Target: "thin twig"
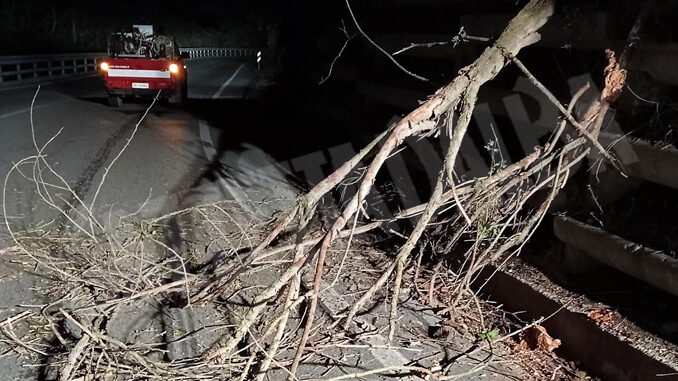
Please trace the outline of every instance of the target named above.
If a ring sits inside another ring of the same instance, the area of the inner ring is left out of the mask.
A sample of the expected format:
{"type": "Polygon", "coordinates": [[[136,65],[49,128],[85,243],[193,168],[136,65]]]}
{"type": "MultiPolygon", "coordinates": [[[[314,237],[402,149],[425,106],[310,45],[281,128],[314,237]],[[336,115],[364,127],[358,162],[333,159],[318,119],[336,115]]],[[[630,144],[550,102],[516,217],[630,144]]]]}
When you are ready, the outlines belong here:
{"type": "Polygon", "coordinates": [[[343,21],[342,19],[342,26],[340,29],[346,37],[346,39],[343,45],[336,56],[334,58],[329,68],[327,75],[321,78],[320,82],[318,84],[320,85],[324,83],[331,77],[333,70],[334,65],[341,56],[351,40],[357,35],[355,34],[349,36],[343,21]]]}
{"type": "Polygon", "coordinates": [[[361,35],[367,39],[373,46],[387,57],[400,69],[407,74],[417,79],[425,82],[429,82],[428,79],[412,72],[403,67],[400,63],[397,62],[395,58],[369,37],[363,30],[357,20],[350,5],[349,0],[346,0],[346,4],[350,14],[357,28],[361,35]]]}

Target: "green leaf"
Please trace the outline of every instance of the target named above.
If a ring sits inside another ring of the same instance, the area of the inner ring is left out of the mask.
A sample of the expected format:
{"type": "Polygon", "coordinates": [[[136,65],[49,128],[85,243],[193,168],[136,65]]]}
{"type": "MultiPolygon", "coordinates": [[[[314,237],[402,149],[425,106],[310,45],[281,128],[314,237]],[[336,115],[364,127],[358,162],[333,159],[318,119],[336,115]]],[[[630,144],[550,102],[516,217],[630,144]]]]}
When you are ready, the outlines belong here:
{"type": "Polygon", "coordinates": [[[488,339],[491,340],[497,339],[499,336],[499,329],[494,329],[489,332],[488,333],[488,339]]]}
{"type": "Polygon", "coordinates": [[[481,340],[487,340],[491,341],[497,339],[499,336],[499,329],[495,328],[495,329],[485,332],[480,332],[478,335],[481,340]]]}

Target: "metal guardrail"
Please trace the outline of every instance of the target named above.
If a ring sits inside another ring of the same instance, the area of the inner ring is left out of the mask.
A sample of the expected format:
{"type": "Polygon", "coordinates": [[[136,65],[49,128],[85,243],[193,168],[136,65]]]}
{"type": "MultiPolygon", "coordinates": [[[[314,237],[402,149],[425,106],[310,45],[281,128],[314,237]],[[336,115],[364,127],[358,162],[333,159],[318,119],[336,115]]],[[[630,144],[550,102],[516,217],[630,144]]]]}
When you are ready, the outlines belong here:
{"type": "MultiPolygon", "coordinates": [[[[85,73],[96,73],[99,60],[107,57],[107,53],[74,53],[72,54],[40,55],[6,56],[0,56],[0,83],[27,80],[34,80],[47,79],[85,73]]],[[[180,48],[180,52],[188,52],[191,59],[195,59],[211,57],[255,57],[259,53],[258,49],[243,48],[200,47],[202,48],[180,48]]]]}
{"type": "Polygon", "coordinates": [[[255,56],[258,51],[257,49],[247,48],[230,48],[208,47],[201,48],[179,48],[180,52],[188,52],[191,58],[220,57],[240,57],[255,56]]]}
{"type": "Polygon", "coordinates": [[[18,81],[32,79],[45,79],[89,72],[92,73],[96,72],[98,61],[107,55],[104,53],[79,53],[75,54],[47,55],[5,56],[0,56],[0,82],[18,81]]]}

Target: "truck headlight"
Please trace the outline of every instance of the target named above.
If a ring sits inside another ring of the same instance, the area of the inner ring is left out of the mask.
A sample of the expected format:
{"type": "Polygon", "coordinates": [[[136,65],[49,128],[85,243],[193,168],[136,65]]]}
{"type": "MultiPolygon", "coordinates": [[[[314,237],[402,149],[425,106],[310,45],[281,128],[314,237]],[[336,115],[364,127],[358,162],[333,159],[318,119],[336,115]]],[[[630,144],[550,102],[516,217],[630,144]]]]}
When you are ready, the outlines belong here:
{"type": "Polygon", "coordinates": [[[108,71],[109,67],[109,64],[106,62],[101,62],[100,65],[101,70],[104,71],[108,71]]]}
{"type": "Polygon", "coordinates": [[[179,69],[178,65],[174,63],[173,63],[169,65],[169,71],[172,73],[177,73],[179,69]]]}

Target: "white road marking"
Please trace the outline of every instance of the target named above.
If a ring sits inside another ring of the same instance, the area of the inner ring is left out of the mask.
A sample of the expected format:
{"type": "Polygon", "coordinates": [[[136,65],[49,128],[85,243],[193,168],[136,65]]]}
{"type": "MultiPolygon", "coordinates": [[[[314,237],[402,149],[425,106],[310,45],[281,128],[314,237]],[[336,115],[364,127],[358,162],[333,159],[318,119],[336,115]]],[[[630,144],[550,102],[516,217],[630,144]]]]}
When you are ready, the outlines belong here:
{"type": "MultiPolygon", "coordinates": [[[[29,112],[31,107],[3,114],[0,114],[0,119],[1,119],[29,112]]],[[[72,101],[69,99],[65,100],[64,100],[47,104],[38,105],[33,107],[34,110],[52,106],[72,101]]]]}
{"type": "Polygon", "coordinates": [[[212,99],[216,99],[219,98],[227,86],[231,85],[230,84],[238,74],[243,67],[244,67],[245,63],[242,63],[237,69],[221,86],[218,90],[212,97],[212,99]]]}
{"type": "MultiPolygon", "coordinates": [[[[218,158],[216,157],[217,153],[213,142],[211,136],[208,125],[203,121],[199,119],[199,128],[200,136],[204,152],[208,161],[211,162],[218,158]]],[[[244,198],[240,196],[240,192],[234,189],[222,177],[218,176],[219,182],[225,190],[231,194],[236,201],[253,214],[254,212],[250,207],[247,201],[247,196],[245,193],[244,198]]],[[[228,87],[238,74],[245,64],[246,63],[242,63],[230,77],[226,80],[212,97],[212,99],[216,99],[220,97],[224,90],[228,87]]]]}
{"type": "Polygon", "coordinates": [[[209,131],[209,128],[205,122],[199,119],[199,131],[203,149],[209,162],[213,160],[217,153],[209,131]],[[208,145],[204,144],[208,142],[208,145]]]}
{"type": "MultiPolygon", "coordinates": [[[[212,162],[219,159],[210,134],[209,127],[204,121],[199,120],[199,130],[200,138],[205,155],[208,161],[212,162]]],[[[217,175],[220,184],[227,192],[231,194],[235,201],[239,203],[241,207],[245,208],[252,216],[256,212],[249,206],[249,199],[246,193],[240,189],[236,190],[225,180],[218,174],[217,175]]]]}

